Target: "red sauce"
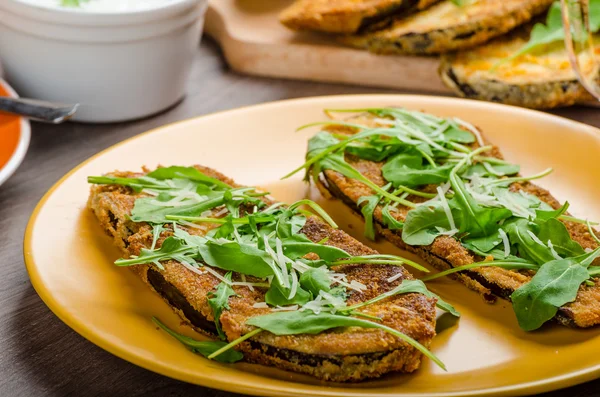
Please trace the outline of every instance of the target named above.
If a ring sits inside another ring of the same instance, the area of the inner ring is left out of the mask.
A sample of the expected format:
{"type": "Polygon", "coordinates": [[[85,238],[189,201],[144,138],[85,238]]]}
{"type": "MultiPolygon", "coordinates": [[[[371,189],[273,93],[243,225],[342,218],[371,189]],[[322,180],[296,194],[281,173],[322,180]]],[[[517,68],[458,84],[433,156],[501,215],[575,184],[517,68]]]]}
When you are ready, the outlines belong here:
{"type": "MultiPolygon", "coordinates": [[[[16,149],[20,138],[20,122],[19,117],[0,112],[0,170],[9,161],[16,149]]],[[[8,93],[0,83],[0,96],[8,96],[8,93]]]]}

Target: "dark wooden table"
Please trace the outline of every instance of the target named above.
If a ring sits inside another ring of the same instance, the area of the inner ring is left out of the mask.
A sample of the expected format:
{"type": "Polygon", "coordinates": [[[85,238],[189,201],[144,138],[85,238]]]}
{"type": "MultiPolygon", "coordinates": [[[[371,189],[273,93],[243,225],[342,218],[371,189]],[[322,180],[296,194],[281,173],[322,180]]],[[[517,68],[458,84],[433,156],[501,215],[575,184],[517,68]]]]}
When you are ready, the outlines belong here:
{"type": "MultiPolygon", "coordinates": [[[[0,188],[0,264],[0,396],[72,395],[77,396],[233,396],[232,394],[186,384],[145,370],[109,354],[81,337],[64,324],[45,306],[32,287],[23,263],[22,243],[25,227],[33,208],[45,192],[65,173],[90,156],[120,141],[155,127],[175,121],[231,108],[289,98],[337,94],[354,94],[380,92],[385,90],[335,85],[257,78],[238,75],[227,69],[217,46],[205,39],[198,52],[186,99],[177,106],[157,116],[136,122],[104,125],[93,125],[72,123],[60,126],[34,124],[30,149],[22,166],[12,178],[0,188]]],[[[561,391],[545,394],[544,397],[591,397],[600,395],[600,380],[561,391]]],[[[600,127],[600,110],[585,108],[571,108],[554,112],[563,116],[600,127]]]]}

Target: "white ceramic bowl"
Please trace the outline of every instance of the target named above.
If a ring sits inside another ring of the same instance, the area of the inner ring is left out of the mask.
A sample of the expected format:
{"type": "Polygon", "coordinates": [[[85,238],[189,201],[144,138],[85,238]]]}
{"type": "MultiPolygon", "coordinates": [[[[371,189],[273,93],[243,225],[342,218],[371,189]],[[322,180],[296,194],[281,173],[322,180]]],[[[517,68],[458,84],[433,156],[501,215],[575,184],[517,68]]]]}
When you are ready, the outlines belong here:
{"type": "Polygon", "coordinates": [[[90,122],[110,122],[136,119],[156,113],[174,104],[183,97],[194,54],[200,40],[207,0],[173,0],[160,7],[137,11],[114,13],[85,12],[77,9],[37,6],[17,0],[0,0],[0,58],[7,79],[23,96],[66,103],[81,103],[75,120],[90,122]]]}

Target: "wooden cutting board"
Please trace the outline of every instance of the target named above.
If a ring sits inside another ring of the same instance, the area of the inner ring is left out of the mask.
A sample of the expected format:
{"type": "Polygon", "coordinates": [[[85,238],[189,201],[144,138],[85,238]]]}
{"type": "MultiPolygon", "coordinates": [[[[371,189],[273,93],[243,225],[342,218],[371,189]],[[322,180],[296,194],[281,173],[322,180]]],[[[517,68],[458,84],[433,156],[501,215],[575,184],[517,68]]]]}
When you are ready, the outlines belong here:
{"type": "Polygon", "coordinates": [[[451,92],[443,84],[437,74],[439,60],[435,57],[395,56],[383,56],[341,46],[325,35],[292,32],[281,25],[278,20],[278,13],[290,4],[292,0],[211,0],[206,22],[205,32],[219,43],[231,68],[240,73],[263,76],[339,83],[400,89],[404,91],[416,91],[442,93],[451,92]]]}

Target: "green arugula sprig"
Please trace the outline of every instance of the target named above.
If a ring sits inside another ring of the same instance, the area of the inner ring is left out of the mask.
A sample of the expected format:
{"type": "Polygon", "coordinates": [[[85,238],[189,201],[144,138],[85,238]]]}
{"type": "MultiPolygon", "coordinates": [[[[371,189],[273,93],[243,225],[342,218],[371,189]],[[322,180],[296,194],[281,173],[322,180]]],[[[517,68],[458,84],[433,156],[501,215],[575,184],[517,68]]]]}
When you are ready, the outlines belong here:
{"type": "Polygon", "coordinates": [[[212,354],[209,358],[215,358],[229,351],[234,347],[245,340],[251,335],[253,336],[263,331],[267,331],[277,335],[316,334],[336,328],[347,327],[375,328],[380,329],[402,340],[421,352],[445,370],[445,366],[442,361],[416,340],[392,328],[380,323],[357,318],[356,316],[372,317],[357,311],[357,310],[398,294],[413,293],[420,293],[430,297],[436,297],[439,307],[457,317],[461,315],[450,305],[434,294],[427,290],[426,286],[420,280],[405,280],[392,290],[367,301],[349,307],[337,308],[336,313],[326,311],[318,313],[308,310],[301,311],[281,312],[252,317],[245,323],[258,328],[252,331],[212,354]]]}
{"type": "MultiPolygon", "coordinates": [[[[548,12],[545,23],[537,23],[532,29],[529,40],[526,44],[517,51],[506,58],[501,60],[492,67],[491,71],[495,71],[498,67],[523,55],[531,52],[539,48],[544,45],[549,45],[554,43],[558,43],[565,40],[560,1],[553,3],[548,12]]],[[[600,29],[600,0],[589,0],[589,19],[591,32],[596,34],[600,29]]]]}
{"type": "Polygon", "coordinates": [[[427,281],[448,275],[483,267],[499,267],[509,270],[525,270],[537,272],[531,281],[515,291],[512,296],[513,306],[521,327],[526,330],[536,329],[555,315],[559,307],[575,299],[578,289],[600,273],[597,268],[587,269],[597,254],[586,254],[580,244],[573,240],[563,221],[592,224],[586,221],[567,215],[568,203],[555,210],[534,195],[511,189],[515,185],[548,176],[552,168],[531,176],[518,176],[519,166],[485,155],[492,150],[490,146],[468,147],[463,143],[482,143],[474,128],[466,123],[397,108],[368,108],[364,109],[330,109],[325,112],[368,112],[379,126],[369,127],[354,123],[336,121],[311,124],[307,126],[343,127],[356,133],[334,133],[322,131],[310,139],[306,163],[298,169],[307,168],[315,181],[324,170],[332,170],[363,183],[372,189],[373,194],[361,197],[357,202],[366,222],[365,233],[370,240],[375,238],[375,211],[381,207],[381,223],[392,230],[401,230],[403,242],[413,246],[431,245],[437,237],[446,235],[456,239],[466,248],[476,254],[494,260],[470,264],[426,277],[427,281]],[[384,162],[381,173],[386,185],[381,187],[364,182],[366,178],[346,161],[348,156],[371,161],[384,162]],[[403,205],[409,209],[403,220],[391,213],[397,205],[403,205]],[[419,194],[426,185],[437,185],[438,194],[419,194]],[[410,197],[429,200],[423,203],[409,202],[410,197]],[[395,202],[388,197],[402,193],[395,202]]]}
{"type": "Polygon", "coordinates": [[[224,362],[235,362],[242,358],[241,354],[231,348],[263,331],[287,335],[318,332],[313,324],[322,323],[320,330],[351,326],[381,329],[405,341],[419,350],[443,367],[442,363],[422,345],[405,334],[380,323],[381,319],[358,310],[386,298],[405,293],[420,293],[438,300],[438,306],[458,316],[454,308],[429,291],[420,281],[405,280],[396,288],[357,306],[346,307],[347,289],[361,290],[368,287],[354,281],[350,282],[340,270],[344,265],[409,265],[427,273],[428,270],[417,263],[392,255],[374,255],[352,256],[343,250],[327,244],[328,237],[315,243],[301,232],[309,216],[319,216],[333,228],[338,226],[322,208],[310,200],[301,200],[288,206],[276,204],[267,207],[254,188],[233,188],[192,168],[180,167],[160,168],[144,176],[132,178],[107,176],[88,178],[91,183],[127,186],[140,195],[135,202],[130,218],[136,222],[148,222],[152,227],[152,244],[150,249],[143,248],[138,256],[116,260],[115,265],[122,266],[152,264],[162,271],[168,261],[175,261],[197,273],[203,273],[202,267],[221,279],[215,290],[207,293],[207,301],[212,311],[218,335],[223,340],[227,339],[219,321],[223,313],[229,309],[230,299],[235,299],[237,285],[266,289],[264,304],[268,307],[300,308],[296,311],[276,313],[251,318],[247,324],[259,327],[232,342],[200,342],[176,333],[154,318],[155,323],[194,352],[224,362]],[[197,236],[190,222],[197,224],[209,223],[215,226],[207,232],[197,236]],[[234,273],[242,277],[242,282],[233,281],[234,273]],[[299,318],[306,321],[303,326],[296,324],[299,318]],[[308,254],[316,255],[319,259],[307,259],[308,254]],[[226,273],[224,277],[213,269],[226,273]],[[245,276],[254,277],[247,282],[245,276]]]}
{"type": "MultiPolygon", "coordinates": [[[[228,344],[221,341],[199,341],[181,334],[179,334],[169,328],[154,316],[152,319],[154,323],[193,352],[199,354],[205,357],[209,357],[210,356],[224,347],[228,344]]],[[[233,363],[243,359],[243,354],[235,350],[231,350],[224,351],[213,359],[217,361],[225,363],[233,363]]]]}
{"type": "Polygon", "coordinates": [[[228,272],[224,277],[225,281],[219,284],[215,292],[209,292],[207,301],[212,310],[218,335],[221,339],[225,340],[226,336],[222,330],[220,322],[220,316],[224,310],[229,310],[229,298],[237,295],[230,284],[232,280],[232,273],[228,272]]]}
{"type": "MultiPolygon", "coordinates": [[[[402,340],[422,353],[433,361],[440,367],[446,371],[446,367],[438,357],[417,341],[403,333],[395,329],[382,324],[354,317],[324,312],[317,314],[310,311],[293,311],[291,312],[279,312],[250,318],[247,322],[248,325],[254,326],[261,330],[265,330],[277,335],[317,334],[332,329],[343,327],[350,327],[373,328],[380,329],[402,340]]],[[[213,358],[218,356],[213,354],[213,358]]]]}

